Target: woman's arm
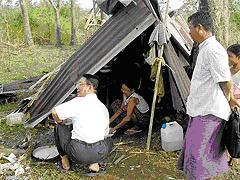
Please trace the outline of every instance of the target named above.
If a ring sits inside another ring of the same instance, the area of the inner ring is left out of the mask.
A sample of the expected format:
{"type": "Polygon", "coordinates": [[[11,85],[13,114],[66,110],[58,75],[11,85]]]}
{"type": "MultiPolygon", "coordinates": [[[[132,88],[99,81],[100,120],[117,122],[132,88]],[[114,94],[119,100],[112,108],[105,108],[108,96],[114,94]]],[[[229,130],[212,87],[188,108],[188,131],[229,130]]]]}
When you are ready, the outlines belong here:
{"type": "Polygon", "coordinates": [[[234,94],[234,96],[236,99],[240,99],[240,94],[234,94]]]}
{"type": "Polygon", "coordinates": [[[114,121],[122,112],[123,105],[123,101],[120,107],[115,113],[115,114],[110,117],[110,123],[114,121]]]}
{"type": "Polygon", "coordinates": [[[239,108],[239,106],[233,94],[233,86],[232,81],[228,81],[224,82],[221,82],[219,83],[222,90],[223,90],[224,94],[228,101],[231,108],[236,107],[234,106],[238,106],[239,108]]]}
{"type": "Polygon", "coordinates": [[[110,123],[114,121],[122,112],[122,108],[120,108],[120,110],[119,108],[113,116],[112,115],[110,119],[110,123]]]}
{"type": "Polygon", "coordinates": [[[131,119],[133,112],[134,109],[138,102],[138,99],[134,97],[131,97],[129,100],[127,107],[127,113],[125,117],[120,121],[120,123],[113,128],[112,127],[110,131],[113,132],[123,126],[131,119]]]}

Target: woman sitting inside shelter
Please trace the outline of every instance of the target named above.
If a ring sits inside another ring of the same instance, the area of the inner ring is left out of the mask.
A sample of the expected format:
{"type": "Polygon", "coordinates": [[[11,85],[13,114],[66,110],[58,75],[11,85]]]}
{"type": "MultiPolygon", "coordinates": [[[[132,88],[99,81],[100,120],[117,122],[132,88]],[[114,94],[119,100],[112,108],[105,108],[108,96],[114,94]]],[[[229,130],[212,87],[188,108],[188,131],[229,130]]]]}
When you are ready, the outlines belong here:
{"type": "Polygon", "coordinates": [[[136,86],[134,86],[134,82],[127,81],[122,84],[121,89],[121,90],[123,94],[123,99],[122,101],[118,99],[114,101],[111,105],[111,110],[115,113],[111,116],[110,121],[110,127],[113,127],[110,129],[110,133],[114,133],[116,131],[119,133],[132,134],[139,132],[147,128],[148,127],[149,119],[149,106],[142,96],[141,96],[135,92],[136,86]]]}

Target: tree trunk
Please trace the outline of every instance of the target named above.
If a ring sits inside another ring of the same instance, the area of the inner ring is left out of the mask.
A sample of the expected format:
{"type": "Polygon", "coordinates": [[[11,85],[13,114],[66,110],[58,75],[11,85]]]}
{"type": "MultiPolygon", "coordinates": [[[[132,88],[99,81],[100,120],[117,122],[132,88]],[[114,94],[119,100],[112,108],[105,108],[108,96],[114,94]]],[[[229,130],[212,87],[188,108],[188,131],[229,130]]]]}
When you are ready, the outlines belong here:
{"type": "Polygon", "coordinates": [[[221,42],[223,46],[227,47],[228,43],[229,35],[229,21],[228,4],[228,0],[209,0],[209,3],[210,13],[213,19],[214,23],[214,32],[217,39],[221,42]]]}
{"type": "Polygon", "coordinates": [[[223,27],[223,43],[225,47],[228,47],[229,43],[229,28],[230,30],[229,19],[230,16],[229,11],[229,7],[228,9],[229,5],[228,0],[223,0],[223,13],[222,17],[223,27]]]}
{"type": "Polygon", "coordinates": [[[23,19],[24,33],[25,44],[28,46],[34,46],[34,44],[33,40],[30,26],[28,13],[27,8],[27,6],[25,0],[19,0],[19,2],[20,6],[23,19]]]}
{"type": "Polygon", "coordinates": [[[200,0],[199,3],[199,5],[198,10],[201,11],[209,11],[209,9],[208,0],[200,0]]]}
{"type": "Polygon", "coordinates": [[[56,10],[55,14],[56,12],[55,16],[56,15],[55,19],[56,17],[55,21],[56,19],[56,45],[57,47],[61,47],[62,43],[61,42],[61,35],[60,20],[60,9],[56,9],[56,10]]]}
{"type": "MultiPolygon", "coordinates": [[[[214,34],[221,44],[226,47],[228,46],[229,36],[229,21],[228,4],[228,0],[199,0],[199,6],[198,11],[209,11],[210,14],[213,20],[213,30],[214,34]]],[[[198,53],[198,45],[195,41],[194,44],[191,54],[190,58],[191,66],[194,69],[198,53]]]]}
{"type": "Polygon", "coordinates": [[[213,30],[214,34],[219,41],[220,41],[222,45],[226,47],[228,46],[229,36],[229,19],[228,4],[228,0],[200,0],[199,3],[199,10],[204,11],[209,11],[213,20],[213,30]]]}
{"type": "Polygon", "coordinates": [[[76,9],[75,4],[75,0],[71,0],[71,40],[70,45],[73,46],[76,44],[76,17],[75,13],[76,9]]]}
{"type": "Polygon", "coordinates": [[[57,47],[61,47],[62,43],[61,40],[61,34],[60,17],[61,1],[62,0],[57,0],[57,4],[56,5],[51,1],[53,0],[49,0],[49,1],[52,6],[54,10],[55,15],[56,27],[56,44],[55,44],[57,47]]]}

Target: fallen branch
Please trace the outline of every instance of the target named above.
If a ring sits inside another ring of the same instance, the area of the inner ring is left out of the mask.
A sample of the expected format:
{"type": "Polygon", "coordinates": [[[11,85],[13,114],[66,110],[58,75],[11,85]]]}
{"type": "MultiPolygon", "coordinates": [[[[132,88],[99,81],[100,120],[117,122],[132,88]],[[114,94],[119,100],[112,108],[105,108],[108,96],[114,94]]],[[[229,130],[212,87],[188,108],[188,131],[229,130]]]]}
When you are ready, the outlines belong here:
{"type": "Polygon", "coordinates": [[[130,150],[128,149],[120,148],[115,151],[122,152],[128,152],[130,150]]]}
{"type": "Polygon", "coordinates": [[[111,151],[110,154],[116,150],[119,146],[114,147],[111,151]]]}
{"type": "Polygon", "coordinates": [[[114,157],[112,162],[110,163],[113,164],[114,163],[116,158],[118,154],[117,151],[114,157]]]}
{"type": "Polygon", "coordinates": [[[151,152],[145,151],[147,152],[141,152],[143,151],[135,152],[133,151],[128,153],[135,154],[145,154],[156,155],[158,153],[151,152]]]}
{"type": "Polygon", "coordinates": [[[51,72],[44,75],[44,76],[39,79],[36,83],[29,87],[29,90],[32,90],[42,81],[52,74],[51,72]]]}
{"type": "Polygon", "coordinates": [[[57,74],[57,73],[60,69],[60,68],[64,63],[64,62],[61,64],[51,72],[47,74],[45,75],[47,76],[42,77],[39,81],[32,86],[34,87],[30,87],[33,89],[36,85],[38,82],[39,84],[41,79],[42,82],[45,78],[45,80],[41,86],[38,90],[37,93],[35,93],[32,100],[28,103],[28,107],[31,107],[33,103],[37,100],[41,93],[49,82],[52,77],[57,74]]]}
{"type": "Polygon", "coordinates": [[[0,52],[8,54],[18,55],[18,53],[16,53],[9,51],[4,51],[0,49],[0,52]]]}
{"type": "Polygon", "coordinates": [[[133,143],[135,141],[130,141],[128,142],[120,142],[113,145],[115,145],[119,146],[120,145],[125,145],[133,143]]]}
{"type": "Polygon", "coordinates": [[[16,49],[16,45],[11,44],[6,42],[0,41],[1,44],[12,47],[16,49]]]}
{"type": "Polygon", "coordinates": [[[116,165],[127,155],[123,155],[119,157],[114,163],[114,165],[116,165]]]}
{"type": "Polygon", "coordinates": [[[124,161],[137,155],[135,154],[130,156],[129,156],[121,160],[124,161]]]}

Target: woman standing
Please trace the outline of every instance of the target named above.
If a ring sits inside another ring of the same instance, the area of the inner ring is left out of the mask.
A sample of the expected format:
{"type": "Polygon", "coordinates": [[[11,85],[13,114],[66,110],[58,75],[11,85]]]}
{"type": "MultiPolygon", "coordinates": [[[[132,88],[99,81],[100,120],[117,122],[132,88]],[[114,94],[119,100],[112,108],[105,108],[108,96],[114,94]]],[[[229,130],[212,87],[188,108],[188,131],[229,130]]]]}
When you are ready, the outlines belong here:
{"type": "MultiPolygon", "coordinates": [[[[233,44],[227,48],[228,57],[229,57],[230,68],[232,76],[233,86],[233,92],[234,96],[237,101],[237,102],[240,106],[240,44],[233,44]]],[[[232,166],[235,164],[238,164],[238,160],[236,159],[230,158],[229,165],[232,166]]]]}
{"type": "Polygon", "coordinates": [[[233,85],[233,93],[235,98],[237,99],[239,105],[240,103],[240,44],[233,44],[227,48],[228,58],[229,56],[229,61],[231,66],[230,68],[232,76],[233,85]]]}

